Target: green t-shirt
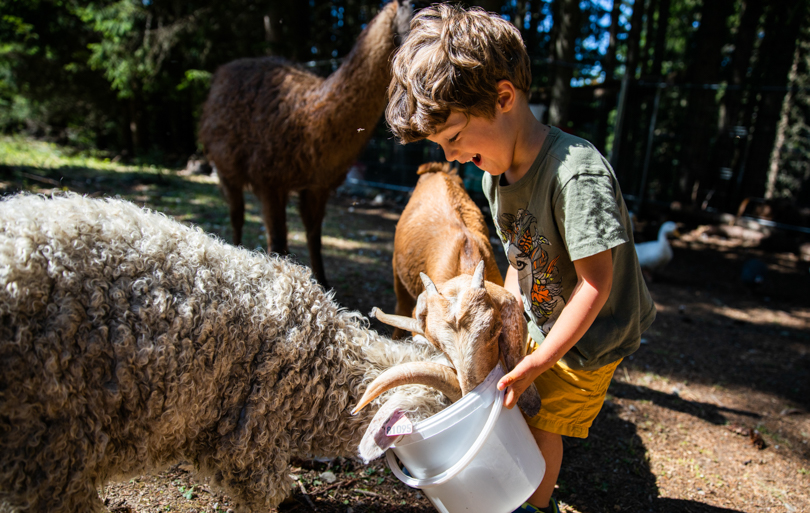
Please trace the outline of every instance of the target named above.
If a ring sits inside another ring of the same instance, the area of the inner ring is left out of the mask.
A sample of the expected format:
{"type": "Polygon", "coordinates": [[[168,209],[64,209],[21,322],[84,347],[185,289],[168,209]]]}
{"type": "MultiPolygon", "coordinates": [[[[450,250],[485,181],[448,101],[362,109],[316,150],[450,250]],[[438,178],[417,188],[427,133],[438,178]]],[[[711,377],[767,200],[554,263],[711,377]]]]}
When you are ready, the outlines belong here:
{"type": "Polygon", "coordinates": [[[543,145],[527,174],[514,184],[504,185],[486,172],[483,176],[483,190],[488,200],[496,228],[511,266],[517,270],[531,338],[540,345],[568,300],[577,282],[573,261],[611,249],[613,261],[613,282],[608,300],[587,332],[562,359],[570,368],[592,370],[629,355],[639,347],[641,334],[655,319],[655,307],[641,273],[634,246],[629,215],[617,180],[609,164],[589,142],[552,127],[543,145]]]}

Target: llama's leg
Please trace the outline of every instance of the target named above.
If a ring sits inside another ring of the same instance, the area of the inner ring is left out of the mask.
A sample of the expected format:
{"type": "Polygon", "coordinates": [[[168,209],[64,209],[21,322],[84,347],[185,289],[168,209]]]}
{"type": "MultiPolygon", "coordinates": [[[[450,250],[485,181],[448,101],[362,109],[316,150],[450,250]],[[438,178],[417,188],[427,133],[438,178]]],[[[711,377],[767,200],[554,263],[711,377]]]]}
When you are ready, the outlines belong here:
{"type": "Polygon", "coordinates": [[[262,215],[265,226],[268,246],[268,253],[276,253],[280,255],[288,255],[286,215],[286,206],[288,198],[287,191],[279,187],[269,187],[260,191],[256,191],[258,197],[262,205],[262,215]]]}
{"type": "Polygon", "coordinates": [[[315,189],[313,190],[302,190],[300,193],[300,202],[299,207],[302,220],[306,230],[307,243],[310,259],[310,263],[316,278],[323,287],[328,290],[329,286],[327,282],[321,252],[322,223],[325,214],[327,201],[331,192],[329,189],[315,189]]]}
{"type": "MultiPolygon", "coordinates": [[[[415,300],[411,296],[404,284],[403,284],[396,271],[394,273],[394,289],[397,300],[395,310],[395,314],[400,316],[411,317],[415,306],[415,300]]],[[[400,328],[395,328],[391,338],[398,339],[408,335],[405,331],[400,328]]]]}
{"type": "Polygon", "coordinates": [[[230,218],[233,231],[233,241],[236,246],[241,244],[244,221],[244,212],[245,208],[242,184],[236,184],[225,182],[220,177],[220,185],[223,193],[229,206],[230,218]]]}

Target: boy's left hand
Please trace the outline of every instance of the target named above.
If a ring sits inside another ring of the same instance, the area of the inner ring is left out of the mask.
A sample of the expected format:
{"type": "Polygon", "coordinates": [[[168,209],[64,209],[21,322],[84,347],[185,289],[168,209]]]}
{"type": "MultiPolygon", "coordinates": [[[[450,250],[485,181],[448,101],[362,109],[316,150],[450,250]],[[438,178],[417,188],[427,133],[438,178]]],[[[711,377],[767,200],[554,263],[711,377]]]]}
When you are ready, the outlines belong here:
{"type": "Polygon", "coordinates": [[[521,360],[512,371],[507,374],[500,379],[497,385],[498,390],[506,390],[504,398],[504,406],[509,409],[513,408],[522,394],[534,381],[540,374],[540,370],[535,367],[533,360],[530,355],[521,360]]]}

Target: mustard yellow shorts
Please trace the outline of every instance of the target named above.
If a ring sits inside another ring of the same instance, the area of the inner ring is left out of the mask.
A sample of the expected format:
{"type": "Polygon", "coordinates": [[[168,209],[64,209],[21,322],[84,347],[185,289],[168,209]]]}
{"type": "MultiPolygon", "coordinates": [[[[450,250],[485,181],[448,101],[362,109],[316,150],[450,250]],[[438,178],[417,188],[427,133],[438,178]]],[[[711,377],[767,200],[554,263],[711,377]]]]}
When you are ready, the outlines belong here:
{"type": "MultiPolygon", "coordinates": [[[[601,409],[610,383],[615,370],[621,361],[620,360],[591,371],[572,369],[559,360],[552,368],[542,374],[534,381],[542,401],[542,406],[538,415],[526,420],[531,426],[549,432],[571,437],[586,438],[590,427],[601,409]]],[[[536,346],[530,341],[529,351],[533,352],[536,346]]]]}

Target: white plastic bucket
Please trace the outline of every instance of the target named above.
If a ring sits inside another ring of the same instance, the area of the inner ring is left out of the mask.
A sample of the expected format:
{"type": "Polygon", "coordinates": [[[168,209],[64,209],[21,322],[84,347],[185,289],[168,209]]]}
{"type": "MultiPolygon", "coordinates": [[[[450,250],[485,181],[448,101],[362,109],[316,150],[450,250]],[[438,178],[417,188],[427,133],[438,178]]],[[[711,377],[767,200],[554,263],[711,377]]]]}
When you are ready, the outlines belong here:
{"type": "Polygon", "coordinates": [[[545,471],[545,462],[525,421],[518,408],[503,409],[503,391],[497,391],[497,381],[505,374],[499,364],[481,384],[454,404],[430,418],[414,423],[412,433],[399,438],[386,454],[391,471],[405,484],[422,490],[440,513],[466,512],[473,513],[509,513],[521,505],[539,486],[545,471]],[[409,475],[404,474],[393,454],[399,458],[409,475]]]}

